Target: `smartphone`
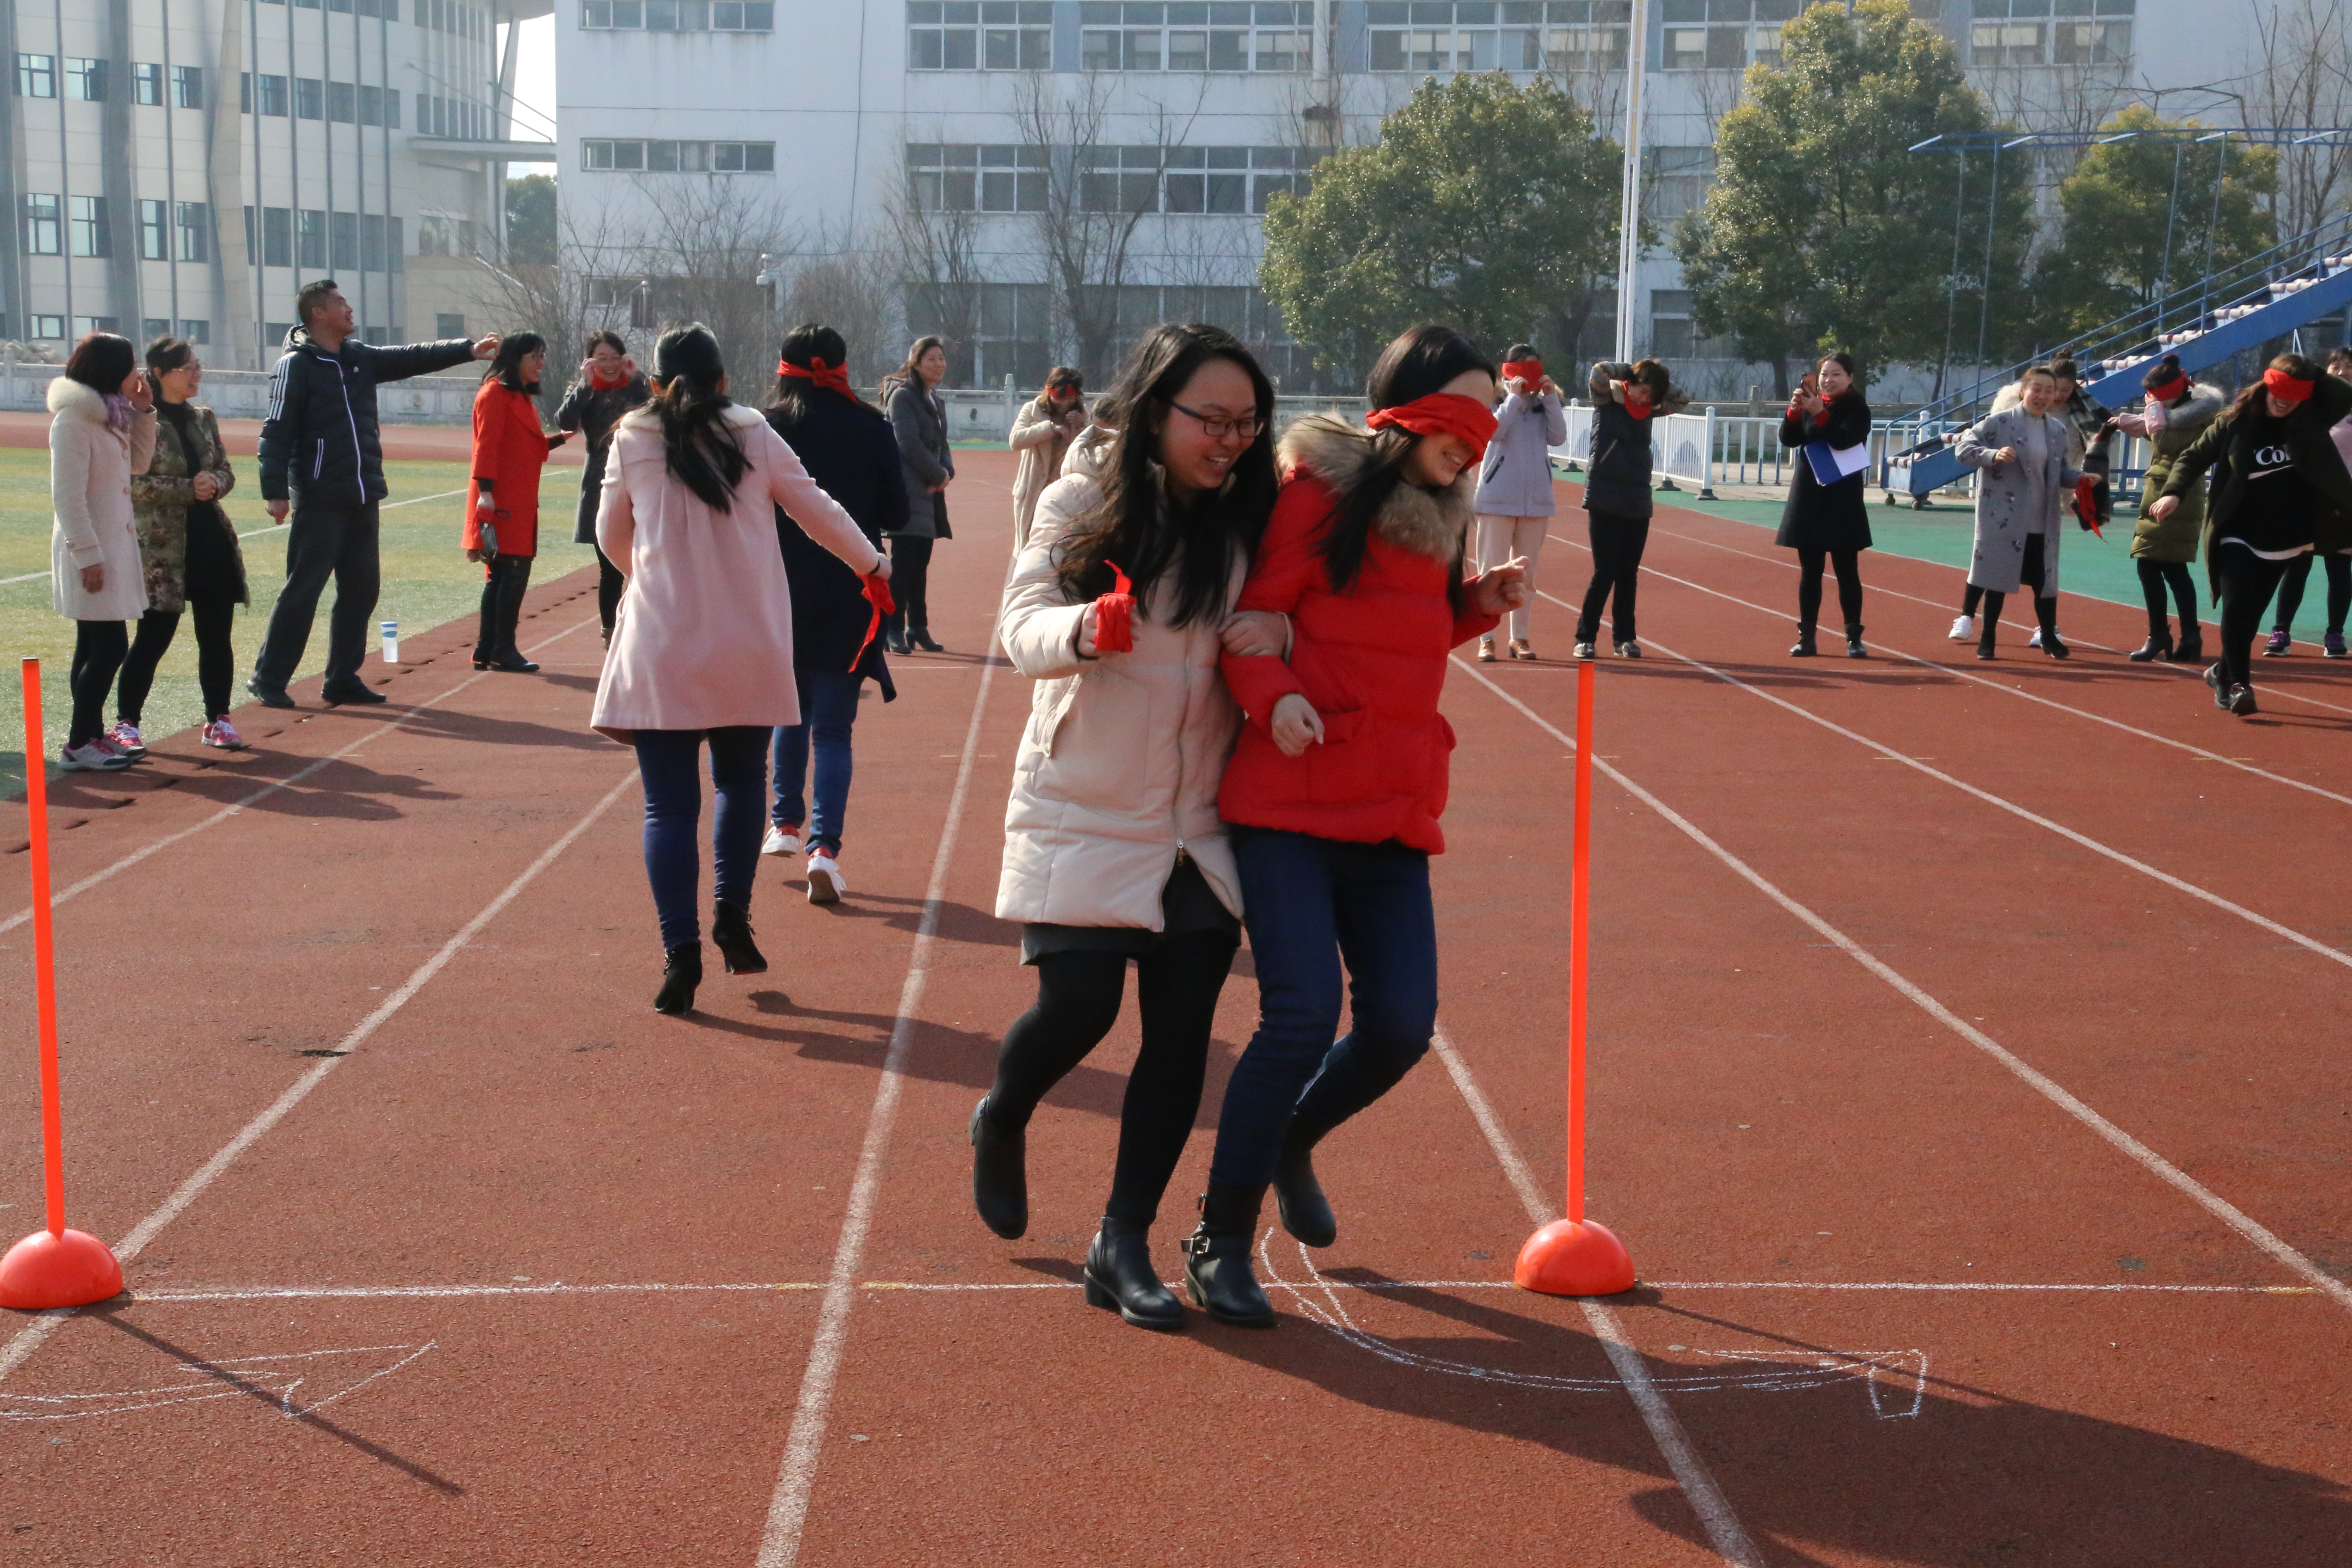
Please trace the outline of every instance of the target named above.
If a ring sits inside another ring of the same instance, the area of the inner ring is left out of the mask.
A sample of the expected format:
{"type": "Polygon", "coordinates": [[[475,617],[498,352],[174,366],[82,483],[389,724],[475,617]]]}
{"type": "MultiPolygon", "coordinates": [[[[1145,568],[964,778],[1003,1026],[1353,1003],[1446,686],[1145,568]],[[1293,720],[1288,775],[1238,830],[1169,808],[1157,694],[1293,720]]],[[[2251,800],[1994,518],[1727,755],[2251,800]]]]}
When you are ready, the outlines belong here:
{"type": "Polygon", "coordinates": [[[1818,373],[1809,372],[1803,374],[1801,380],[1801,392],[1802,395],[1809,397],[1820,395],[1818,373]]]}

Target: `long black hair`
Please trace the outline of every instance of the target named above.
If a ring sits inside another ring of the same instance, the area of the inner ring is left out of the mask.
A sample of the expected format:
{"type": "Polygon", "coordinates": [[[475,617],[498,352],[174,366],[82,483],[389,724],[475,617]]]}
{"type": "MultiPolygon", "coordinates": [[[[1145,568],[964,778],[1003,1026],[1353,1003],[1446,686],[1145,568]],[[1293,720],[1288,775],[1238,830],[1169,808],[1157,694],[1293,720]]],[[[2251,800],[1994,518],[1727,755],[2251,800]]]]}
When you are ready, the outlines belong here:
{"type": "Polygon", "coordinates": [[[110,332],[94,331],[85,336],[75,347],[62,372],[68,378],[106,395],[120,395],[124,382],[139,365],[138,352],[129,339],[110,332]]]}
{"type": "MultiPolygon", "coordinates": [[[[2220,417],[2223,420],[2234,420],[2251,408],[2266,414],[2268,406],[2262,401],[2267,394],[2267,384],[2263,375],[2258,375],[2236,393],[2231,405],[2220,417]]],[[[2277,356],[2268,363],[2266,370],[2276,369],[2297,380],[2316,382],[2325,373],[2319,365],[2303,354],[2288,353],[2277,356]]]]}
{"type": "Polygon", "coordinates": [[[656,344],[653,375],[658,390],[649,404],[662,424],[667,470],[713,510],[728,510],[750,463],[724,414],[731,403],[721,388],[727,374],[717,342],[708,328],[698,321],[664,332],[656,344]]]}
{"type": "Polygon", "coordinates": [[[544,352],[546,340],[536,331],[523,331],[501,337],[499,348],[481,378],[485,383],[495,378],[507,390],[527,393],[535,392],[538,384],[521,382],[520,367],[522,360],[533,352],[544,352]]]}
{"type": "Polygon", "coordinates": [[[1113,587],[1110,561],[1129,573],[1138,600],[1175,562],[1178,584],[1167,624],[1172,626],[1223,618],[1234,556],[1255,553],[1279,489],[1273,452],[1274,389],[1262,368],[1238,339],[1220,327],[1162,322],[1136,343],[1103,400],[1119,411],[1119,430],[1104,462],[1098,499],[1066,535],[1058,577],[1073,600],[1091,599],[1113,587]],[[1234,464],[1225,486],[1182,504],[1166,493],[1159,473],[1159,437],[1184,388],[1204,363],[1226,359],[1246,373],[1253,385],[1259,426],[1255,437],[1234,464]]]}
{"type": "MultiPolygon", "coordinates": [[[[1423,437],[1398,426],[1388,426],[1370,437],[1375,463],[1362,480],[1339,497],[1320,550],[1333,591],[1346,593],[1360,574],[1376,521],[1404,479],[1402,463],[1423,437]]],[[[1461,374],[1478,370],[1494,378],[1497,370],[1465,335],[1448,326],[1426,324],[1408,330],[1386,346],[1367,380],[1367,398],[1371,410],[1395,407],[1438,392],[1461,374]]],[[[1462,551],[1457,546],[1450,571],[1449,592],[1459,590],[1462,551]]]]}
{"type": "MultiPolygon", "coordinates": [[[[845,367],[848,353],[844,336],[833,327],[808,322],[792,329],[782,342],[779,361],[810,370],[814,360],[822,360],[827,367],[837,370],[845,367]]],[[[810,399],[819,392],[813,380],[784,375],[780,369],[768,409],[783,413],[789,421],[797,424],[809,417],[810,399]]],[[[845,395],[861,407],[879,415],[852,386],[845,395]]],[[[842,395],[828,389],[821,395],[829,397],[842,395]]]]}

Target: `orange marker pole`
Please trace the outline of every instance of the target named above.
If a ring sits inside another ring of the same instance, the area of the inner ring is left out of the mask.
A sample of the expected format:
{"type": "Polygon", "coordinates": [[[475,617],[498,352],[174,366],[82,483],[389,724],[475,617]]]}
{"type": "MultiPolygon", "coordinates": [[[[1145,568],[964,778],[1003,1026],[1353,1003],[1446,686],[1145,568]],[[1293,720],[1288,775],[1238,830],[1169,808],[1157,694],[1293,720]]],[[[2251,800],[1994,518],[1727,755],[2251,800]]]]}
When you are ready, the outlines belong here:
{"type": "Polygon", "coordinates": [[[75,1306],[110,1299],[124,1289],[119,1264],[102,1241],[65,1226],[61,1102],[47,817],[39,660],[23,658],[22,674],[37,1037],[43,1119],[47,1227],[19,1241],[0,1258],[0,1307],[34,1310],[75,1306]]]}

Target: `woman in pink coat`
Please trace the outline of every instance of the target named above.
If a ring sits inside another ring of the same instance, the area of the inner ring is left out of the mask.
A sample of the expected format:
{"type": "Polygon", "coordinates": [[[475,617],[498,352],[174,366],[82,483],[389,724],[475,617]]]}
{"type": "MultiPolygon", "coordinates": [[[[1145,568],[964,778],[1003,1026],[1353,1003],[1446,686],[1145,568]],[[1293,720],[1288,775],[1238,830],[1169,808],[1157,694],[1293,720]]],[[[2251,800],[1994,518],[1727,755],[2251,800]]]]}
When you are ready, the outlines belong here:
{"type": "Polygon", "coordinates": [[[757,412],[730,403],[719,346],[700,323],[665,332],[656,348],[653,401],[621,420],[611,441],[596,527],[600,549],[629,578],[596,696],[591,726],[636,750],[646,801],[644,852],[667,960],[656,1011],[688,1013],[703,972],[698,905],[700,747],[707,735],[717,804],[713,835],[716,902],[711,934],[730,974],[765,972],[747,916],[765,814],[768,746],[774,728],[799,723],[789,586],[775,530],[779,505],[812,536],[861,575],[887,580],[890,565],[845,510],[811,480],[797,457],[757,412]]]}

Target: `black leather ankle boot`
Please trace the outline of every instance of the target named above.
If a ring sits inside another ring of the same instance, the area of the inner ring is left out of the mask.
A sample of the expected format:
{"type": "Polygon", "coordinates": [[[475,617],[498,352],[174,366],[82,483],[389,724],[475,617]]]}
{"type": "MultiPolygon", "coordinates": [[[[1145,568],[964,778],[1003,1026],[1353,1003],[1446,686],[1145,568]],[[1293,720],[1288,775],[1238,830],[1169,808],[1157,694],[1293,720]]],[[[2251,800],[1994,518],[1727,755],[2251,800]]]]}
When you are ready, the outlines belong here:
{"type": "Polygon", "coordinates": [[[984,1095],[976,1106],[970,1121],[970,1139],[974,1151],[972,1184],[975,1209],[992,1231],[1003,1239],[1019,1239],[1026,1231],[1028,1206],[1025,1181],[1025,1131],[1004,1131],[989,1120],[989,1100],[984,1095]]]}
{"type": "Polygon", "coordinates": [[[1294,1119],[1287,1131],[1275,1173],[1274,1186],[1279,1219],[1287,1234],[1307,1246],[1322,1247],[1332,1246],[1337,1237],[1336,1217],[1312,1166],[1312,1151],[1330,1129],[1318,1126],[1310,1127],[1294,1119]]]}
{"type": "Polygon", "coordinates": [[[1185,1314],[1181,1304],[1160,1279],[1151,1260],[1147,1229],[1125,1226],[1107,1215],[1089,1248],[1085,1266],[1087,1302],[1091,1306],[1115,1310],[1130,1325],[1162,1331],[1181,1329],[1185,1314]]]}
{"type": "Polygon", "coordinates": [[[1846,654],[1849,658],[1867,658],[1868,653],[1864,639],[1864,626],[1857,623],[1845,626],[1846,654]]]}
{"type": "Polygon", "coordinates": [[[1265,1188],[1213,1182],[1200,1201],[1202,1217],[1198,1229],[1185,1240],[1187,1289],[1195,1304],[1220,1322],[1248,1328],[1272,1328],[1276,1321],[1273,1307],[1255,1277],[1251,1260],[1265,1188]]]}
{"type": "Polygon", "coordinates": [[[669,1015],[683,1015],[692,1011],[695,994],[703,975],[701,943],[698,941],[667,950],[663,980],[654,1003],[655,1011],[669,1015]]]}
{"type": "Polygon", "coordinates": [[[1790,651],[1790,657],[1816,657],[1818,652],[1816,629],[1812,625],[1801,624],[1798,629],[1798,640],[1790,651]]]}
{"type": "Polygon", "coordinates": [[[770,965],[755,945],[747,910],[723,900],[715,902],[710,938],[722,954],[725,970],[729,974],[755,974],[766,973],[770,965]]]}

